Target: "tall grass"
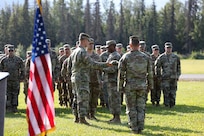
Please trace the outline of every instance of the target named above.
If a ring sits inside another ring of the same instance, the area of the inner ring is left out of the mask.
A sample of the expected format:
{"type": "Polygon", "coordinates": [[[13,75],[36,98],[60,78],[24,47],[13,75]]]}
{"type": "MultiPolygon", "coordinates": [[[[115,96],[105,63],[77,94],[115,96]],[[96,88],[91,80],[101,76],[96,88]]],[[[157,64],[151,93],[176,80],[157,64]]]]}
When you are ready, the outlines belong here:
{"type": "MultiPolygon", "coordinates": [[[[204,97],[203,93],[204,89],[203,82],[179,82],[178,87],[176,105],[173,109],[166,108],[162,105],[159,107],[153,107],[148,100],[146,110],[145,129],[142,134],[146,136],[200,136],[204,135],[204,97]]],[[[111,117],[108,110],[99,106],[97,110],[96,117],[100,120],[98,121],[87,120],[93,125],[89,126],[78,124],[73,123],[73,116],[71,112],[70,108],[60,107],[58,103],[58,92],[55,92],[55,103],[56,119],[55,117],[56,125],[56,130],[47,136],[132,136],[129,129],[127,125],[127,118],[125,112],[125,106],[122,106],[122,112],[121,117],[122,125],[116,125],[108,124],[107,122],[111,117]]],[[[27,126],[25,110],[26,106],[24,103],[24,96],[21,92],[19,99],[19,113],[11,114],[13,113],[7,114],[6,113],[4,131],[5,136],[23,136],[27,135],[27,126]]],[[[161,103],[164,102],[162,98],[161,103]]]]}

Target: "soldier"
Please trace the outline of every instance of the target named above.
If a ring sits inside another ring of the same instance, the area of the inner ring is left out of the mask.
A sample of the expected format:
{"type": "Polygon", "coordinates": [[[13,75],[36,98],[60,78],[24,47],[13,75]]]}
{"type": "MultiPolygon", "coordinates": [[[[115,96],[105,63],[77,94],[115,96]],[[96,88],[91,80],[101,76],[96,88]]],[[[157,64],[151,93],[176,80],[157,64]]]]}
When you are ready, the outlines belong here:
{"type": "Polygon", "coordinates": [[[24,79],[24,67],[23,60],[19,57],[15,56],[14,49],[14,45],[7,45],[8,55],[1,60],[0,65],[0,71],[7,72],[9,72],[9,75],[7,79],[7,90],[6,97],[7,95],[6,108],[7,112],[18,112],[17,108],[18,104],[18,97],[20,89],[20,81],[24,79]]]}
{"type": "Polygon", "coordinates": [[[161,95],[160,82],[155,75],[154,68],[155,68],[154,64],[159,55],[160,55],[159,50],[159,46],[157,45],[152,45],[152,55],[151,53],[150,57],[152,61],[153,78],[154,80],[153,79],[154,83],[154,89],[151,90],[151,99],[152,105],[155,105],[156,103],[156,106],[159,106],[160,99],[161,95]]]}
{"type": "MultiPolygon", "coordinates": [[[[122,47],[123,49],[123,44],[119,43],[117,44],[116,45],[116,51],[120,54],[121,58],[123,56],[122,47]]],[[[121,106],[123,102],[123,93],[125,92],[121,92],[121,106]]]]}
{"type": "Polygon", "coordinates": [[[50,39],[46,39],[46,42],[48,46],[48,50],[50,54],[51,61],[52,67],[52,73],[53,87],[55,91],[55,82],[58,82],[58,80],[57,80],[60,74],[60,65],[58,60],[57,53],[53,50],[51,48],[51,40],[50,39]]]}
{"type": "Polygon", "coordinates": [[[172,43],[170,42],[166,42],[165,45],[165,52],[158,57],[155,63],[155,73],[158,79],[160,79],[162,84],[161,83],[164,96],[164,105],[171,108],[174,106],[175,106],[176,93],[177,89],[177,82],[181,73],[180,58],[172,52],[172,43]]]}
{"type": "Polygon", "coordinates": [[[85,119],[85,115],[86,117],[89,103],[89,97],[90,93],[89,84],[90,79],[89,78],[89,69],[92,68],[100,69],[106,67],[111,66],[111,64],[110,63],[106,63],[96,62],[91,59],[87,54],[86,50],[85,49],[90,43],[90,37],[88,34],[84,33],[80,33],[79,38],[79,47],[74,50],[70,56],[68,60],[67,73],[71,73],[71,80],[74,93],[73,108],[73,112],[75,116],[75,122],[78,123],[78,122],[86,125],[90,125],[89,124],[85,119]]]}
{"type": "MultiPolygon", "coordinates": [[[[113,117],[110,121],[109,119],[109,123],[121,123],[120,119],[121,107],[121,97],[120,92],[117,92],[117,83],[118,67],[116,66],[112,66],[114,67],[110,67],[103,69],[103,70],[108,77],[108,91],[107,89],[108,95],[108,101],[110,113],[114,116],[113,117]]],[[[120,54],[116,51],[115,46],[116,48],[116,42],[113,40],[108,40],[110,41],[106,41],[107,48],[109,53],[110,53],[108,58],[107,61],[107,62],[115,60],[117,61],[121,58],[120,54]]]]}
{"type": "MultiPolygon", "coordinates": [[[[109,107],[108,104],[108,99],[107,84],[108,80],[107,77],[108,79],[107,74],[106,76],[104,72],[99,73],[101,74],[101,78],[102,88],[100,94],[100,104],[103,108],[104,107],[108,108],[109,107]]],[[[110,53],[108,52],[106,46],[101,46],[101,52],[100,57],[102,62],[106,62],[110,53]]]]}
{"type": "MultiPolygon", "coordinates": [[[[150,57],[150,55],[146,50],[146,45],[145,41],[140,41],[139,44],[139,51],[143,52],[145,54],[149,57],[150,57]]],[[[148,94],[150,91],[149,87],[148,89],[147,87],[146,94],[146,103],[148,100],[148,94]]]]}
{"type": "Polygon", "coordinates": [[[60,47],[58,51],[58,55],[59,53],[58,58],[58,59],[62,56],[64,55],[64,48],[62,47],[60,47]]]}
{"type": "MultiPolygon", "coordinates": [[[[98,100],[99,95],[101,91],[101,83],[100,79],[101,79],[99,74],[99,70],[94,69],[90,69],[90,84],[89,82],[90,93],[89,110],[87,117],[90,119],[98,120],[97,119],[95,116],[98,100]]],[[[87,48],[87,52],[88,56],[94,60],[95,61],[99,62],[101,61],[100,57],[96,52],[95,54],[93,47],[94,49],[94,41],[91,37],[91,39],[90,43],[87,48]]]]}
{"type": "Polygon", "coordinates": [[[8,54],[7,46],[10,44],[6,44],[5,46],[4,44],[4,54],[1,54],[0,58],[0,62],[2,58],[3,60],[3,58],[7,56],[5,55],[9,55],[8,54]]]}
{"type": "Polygon", "coordinates": [[[106,51],[107,51],[106,45],[104,45],[100,47],[101,53],[101,54],[106,51]]]}
{"type": "Polygon", "coordinates": [[[96,54],[100,55],[101,53],[101,48],[100,50],[101,45],[97,45],[96,44],[95,49],[96,54]]]}
{"type": "Polygon", "coordinates": [[[24,87],[24,91],[23,92],[25,96],[25,103],[27,103],[28,88],[29,80],[30,67],[30,63],[32,54],[32,51],[27,51],[26,53],[25,68],[25,72],[24,87]]]}
{"type": "MultiPolygon", "coordinates": [[[[60,75],[58,79],[58,83],[59,99],[60,102],[59,103],[61,106],[64,105],[67,107],[68,107],[68,101],[69,103],[68,95],[68,91],[66,79],[65,81],[64,78],[60,75]]],[[[65,44],[64,46],[63,44],[63,50],[64,54],[60,57],[59,56],[60,69],[61,71],[63,63],[70,55],[71,53],[70,45],[69,44],[65,44]]]]}
{"type": "Polygon", "coordinates": [[[128,119],[130,127],[133,133],[141,133],[144,128],[145,110],[145,97],[147,86],[146,80],[150,81],[149,82],[150,88],[153,88],[152,72],[151,61],[149,57],[139,51],[139,41],[138,37],[134,36],[130,36],[129,38],[129,42],[131,50],[123,55],[119,62],[118,85],[118,91],[123,91],[125,92],[126,102],[126,112],[128,116],[128,119]]]}

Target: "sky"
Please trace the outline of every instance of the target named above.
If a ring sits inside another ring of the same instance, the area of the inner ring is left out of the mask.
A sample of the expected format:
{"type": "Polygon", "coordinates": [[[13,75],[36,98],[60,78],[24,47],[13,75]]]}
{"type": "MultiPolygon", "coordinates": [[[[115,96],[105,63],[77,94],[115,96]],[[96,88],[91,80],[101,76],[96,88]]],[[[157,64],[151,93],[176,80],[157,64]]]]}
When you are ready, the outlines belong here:
{"type": "MultiPolygon", "coordinates": [[[[23,4],[24,2],[24,0],[0,0],[0,9],[4,8],[6,5],[12,5],[13,2],[23,4]]],[[[155,0],[155,2],[157,10],[159,10],[164,7],[165,4],[171,0],[155,0]]],[[[147,7],[149,7],[152,3],[153,0],[145,0],[146,6],[147,7]]],[[[119,4],[120,0],[113,0],[115,4],[116,7],[120,5],[119,4]]],[[[35,0],[29,0],[30,7],[31,6],[32,6],[35,0]]],[[[183,3],[187,0],[178,0],[183,3]]],[[[90,0],[91,3],[93,1],[94,2],[97,0],[90,0]]],[[[53,0],[49,0],[51,1],[53,0]]]]}

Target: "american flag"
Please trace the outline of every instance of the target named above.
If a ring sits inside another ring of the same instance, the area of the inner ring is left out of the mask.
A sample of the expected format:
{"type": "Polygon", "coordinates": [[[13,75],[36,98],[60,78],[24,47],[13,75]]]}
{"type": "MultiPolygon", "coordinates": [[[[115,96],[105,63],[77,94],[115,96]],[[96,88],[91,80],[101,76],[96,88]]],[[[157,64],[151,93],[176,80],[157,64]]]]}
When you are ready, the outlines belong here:
{"type": "Polygon", "coordinates": [[[55,124],[54,117],[55,119],[54,102],[54,98],[53,93],[54,93],[52,81],[52,72],[50,55],[48,50],[48,46],[45,41],[46,41],[46,32],[45,32],[43,20],[41,12],[42,7],[41,4],[40,0],[38,0],[38,5],[36,12],[34,27],[34,33],[32,47],[32,57],[30,66],[29,85],[28,89],[27,106],[27,111],[28,128],[28,132],[30,136],[39,135],[44,135],[48,134],[46,133],[55,129],[55,124]]]}

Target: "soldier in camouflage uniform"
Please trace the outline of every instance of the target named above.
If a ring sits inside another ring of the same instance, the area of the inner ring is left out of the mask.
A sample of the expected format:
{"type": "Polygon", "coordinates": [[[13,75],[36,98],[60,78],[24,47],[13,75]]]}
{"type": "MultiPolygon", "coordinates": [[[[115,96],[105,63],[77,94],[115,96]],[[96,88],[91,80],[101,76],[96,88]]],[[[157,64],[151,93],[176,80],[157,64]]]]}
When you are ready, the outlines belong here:
{"type": "Polygon", "coordinates": [[[60,47],[58,51],[58,59],[62,56],[64,55],[64,47],[60,47]]]}
{"type": "MultiPolygon", "coordinates": [[[[121,123],[120,119],[121,107],[121,97],[120,92],[117,91],[117,83],[118,67],[116,66],[112,66],[114,67],[110,67],[103,69],[103,70],[108,77],[108,91],[107,89],[108,95],[108,100],[110,113],[113,115],[113,118],[108,122],[113,123],[121,123]]],[[[119,61],[120,57],[121,58],[120,54],[116,51],[115,46],[116,48],[116,42],[113,40],[108,40],[110,41],[106,41],[107,49],[108,47],[109,56],[107,60],[107,62],[113,61],[114,60],[119,61]]]]}
{"type": "MultiPolygon", "coordinates": [[[[67,81],[65,79],[67,78],[64,78],[64,77],[60,75],[58,81],[59,81],[58,83],[60,87],[59,89],[58,87],[59,95],[59,99],[61,107],[63,105],[65,105],[67,108],[68,106],[69,99],[68,94],[67,81]]],[[[62,69],[63,63],[70,55],[71,53],[70,45],[69,44],[65,44],[64,46],[63,44],[64,56],[63,54],[60,58],[59,56],[60,69],[62,69]]]]}
{"type": "MultiPolygon", "coordinates": [[[[122,50],[123,48],[123,44],[121,43],[117,43],[116,46],[116,50],[120,55],[122,58],[123,54],[122,50]]],[[[121,106],[123,103],[123,96],[124,92],[121,92],[121,106]]]]}
{"type": "Polygon", "coordinates": [[[6,110],[9,112],[17,112],[18,101],[18,97],[20,89],[20,81],[24,79],[24,67],[23,60],[19,57],[15,56],[14,49],[14,45],[8,45],[8,52],[9,52],[7,56],[2,59],[0,63],[0,71],[7,72],[9,72],[9,75],[7,79],[7,91],[6,95],[7,97],[6,106],[6,110]]]}
{"type": "Polygon", "coordinates": [[[155,73],[158,79],[160,79],[164,96],[164,105],[171,108],[174,106],[175,106],[176,93],[177,89],[177,82],[181,73],[180,58],[172,52],[172,43],[170,42],[166,42],[165,45],[165,52],[158,57],[155,63],[155,73]]]}
{"type": "Polygon", "coordinates": [[[152,45],[152,55],[151,53],[150,57],[152,61],[153,78],[154,80],[153,79],[154,85],[154,89],[151,90],[151,99],[152,105],[155,105],[156,103],[156,106],[159,106],[160,99],[161,95],[160,80],[158,80],[155,74],[154,70],[155,66],[154,65],[156,60],[160,54],[159,53],[159,46],[157,45],[152,45]]]}
{"type": "Polygon", "coordinates": [[[27,51],[26,53],[25,68],[25,72],[24,87],[24,91],[23,92],[25,96],[25,103],[27,103],[28,88],[29,83],[29,79],[30,67],[30,63],[31,59],[32,51],[27,51]]]}
{"type": "MultiPolygon", "coordinates": [[[[150,53],[146,51],[146,42],[144,41],[140,41],[139,44],[139,51],[143,52],[145,54],[149,57],[150,57],[150,53]]],[[[146,103],[148,100],[148,93],[149,93],[151,89],[147,88],[146,93],[146,103]]]]}
{"type": "Polygon", "coordinates": [[[132,37],[129,37],[129,42],[131,50],[123,55],[119,62],[118,85],[118,91],[123,91],[123,89],[125,93],[126,107],[126,112],[128,116],[128,119],[130,127],[133,133],[141,133],[144,128],[145,110],[145,97],[147,86],[147,80],[149,83],[149,88],[153,88],[153,76],[152,72],[151,61],[149,57],[148,57],[143,53],[139,51],[139,41],[138,37],[134,36],[130,36],[132,37]]]}
{"type": "Polygon", "coordinates": [[[60,68],[59,59],[58,61],[57,53],[53,50],[51,48],[51,40],[50,39],[46,39],[46,42],[48,46],[48,50],[50,55],[52,67],[52,73],[53,87],[55,91],[55,82],[58,82],[58,78],[60,74],[60,68]]]}
{"type": "MultiPolygon", "coordinates": [[[[98,120],[97,119],[95,116],[98,100],[99,95],[101,91],[101,80],[100,80],[101,78],[99,74],[99,70],[94,69],[90,69],[90,81],[89,86],[90,90],[90,94],[89,109],[87,117],[90,119],[98,120]]],[[[91,39],[90,43],[87,48],[87,52],[88,56],[94,60],[95,61],[100,62],[101,60],[99,55],[95,53],[93,47],[94,49],[94,41],[91,37],[91,39]]]]}
{"type": "MultiPolygon", "coordinates": [[[[109,108],[108,102],[108,98],[107,85],[108,79],[107,74],[106,76],[104,72],[99,73],[101,74],[102,90],[101,88],[100,97],[100,105],[103,107],[107,106],[105,107],[109,108]]],[[[100,57],[102,62],[106,62],[110,53],[106,50],[106,46],[101,46],[101,48],[102,54],[101,52],[100,57]]]]}
{"type": "Polygon", "coordinates": [[[85,115],[86,117],[89,103],[89,97],[90,93],[89,84],[90,81],[89,76],[89,72],[90,68],[96,68],[100,69],[106,67],[107,67],[112,64],[108,63],[96,62],[91,59],[87,54],[86,50],[85,49],[90,43],[90,37],[89,35],[84,33],[80,33],[79,38],[79,47],[76,48],[71,54],[68,60],[67,71],[67,73],[71,73],[71,80],[74,94],[73,107],[73,112],[75,116],[75,122],[78,123],[78,122],[86,125],[90,125],[89,124],[85,119],[85,115]]]}

